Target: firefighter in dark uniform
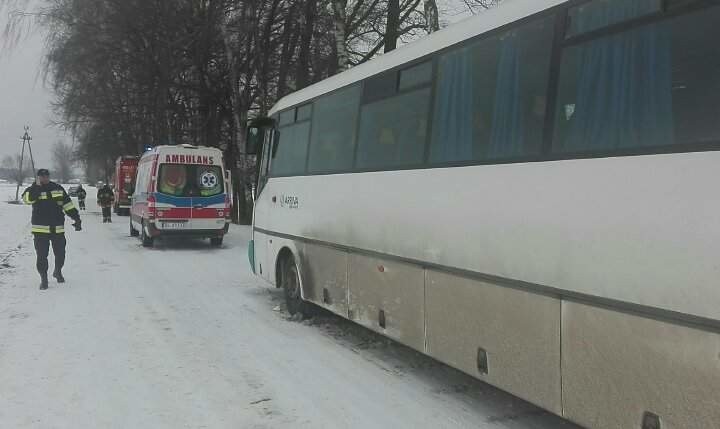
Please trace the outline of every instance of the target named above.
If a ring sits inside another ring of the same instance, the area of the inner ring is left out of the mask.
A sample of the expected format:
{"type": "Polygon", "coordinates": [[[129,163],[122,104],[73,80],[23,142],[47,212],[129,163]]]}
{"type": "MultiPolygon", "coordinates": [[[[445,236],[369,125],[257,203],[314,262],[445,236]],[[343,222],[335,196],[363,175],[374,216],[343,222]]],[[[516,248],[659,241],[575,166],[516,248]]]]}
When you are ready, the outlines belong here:
{"type": "Polygon", "coordinates": [[[73,225],[77,231],[81,231],[81,220],[79,214],[72,201],[62,186],[50,181],[49,176],[49,171],[41,168],[37,173],[37,179],[35,183],[24,191],[23,196],[24,203],[33,205],[32,216],[32,230],[37,257],[36,267],[41,277],[40,289],[45,291],[48,287],[48,276],[47,278],[49,249],[52,244],[55,261],[55,265],[53,275],[59,283],[64,283],[65,279],[62,274],[62,269],[64,265],[66,241],[64,233],[65,214],[74,220],[73,225]]]}
{"type": "Polygon", "coordinates": [[[84,210],[86,209],[85,202],[87,196],[87,192],[85,190],[80,184],[77,190],[77,195],[79,207],[80,210],[84,210]]]}
{"type": "Polygon", "coordinates": [[[97,203],[102,209],[103,223],[111,223],[111,212],[115,197],[113,191],[107,183],[102,188],[98,190],[97,197],[97,203]]]}

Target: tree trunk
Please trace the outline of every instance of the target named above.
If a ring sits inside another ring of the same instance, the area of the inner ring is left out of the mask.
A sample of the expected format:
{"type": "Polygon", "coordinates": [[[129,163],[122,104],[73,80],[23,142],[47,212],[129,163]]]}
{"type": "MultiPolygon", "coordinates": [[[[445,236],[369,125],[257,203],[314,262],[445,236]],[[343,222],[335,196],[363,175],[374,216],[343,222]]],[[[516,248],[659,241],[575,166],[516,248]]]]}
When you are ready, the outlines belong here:
{"type": "Polygon", "coordinates": [[[386,53],[394,50],[397,46],[397,41],[399,32],[400,8],[399,0],[388,0],[388,6],[387,19],[384,40],[384,52],[386,53]]]}
{"type": "Polygon", "coordinates": [[[349,61],[349,57],[346,44],[347,43],[346,28],[346,14],[347,0],[332,0],[333,14],[334,33],[337,62],[337,72],[342,72],[348,68],[349,61]]]}
{"type": "Polygon", "coordinates": [[[300,47],[298,57],[296,77],[297,81],[297,89],[301,89],[309,85],[310,81],[309,77],[310,57],[312,38],[314,32],[316,9],[316,0],[306,0],[302,23],[300,47]]]}
{"type": "Polygon", "coordinates": [[[429,34],[437,31],[440,29],[439,22],[439,15],[436,0],[424,0],[424,11],[426,23],[426,30],[429,34]]]}
{"type": "Polygon", "coordinates": [[[229,32],[227,28],[227,23],[221,23],[221,31],[224,43],[225,53],[229,68],[229,75],[232,91],[230,99],[231,101],[232,119],[231,130],[231,142],[227,150],[228,156],[228,165],[231,172],[234,187],[233,192],[234,196],[233,200],[234,204],[232,217],[235,223],[246,223],[252,212],[252,207],[248,207],[243,188],[245,185],[243,178],[242,168],[238,168],[238,164],[240,164],[245,152],[245,148],[244,139],[241,135],[244,129],[244,123],[243,104],[241,100],[240,77],[238,66],[233,50],[232,40],[229,32]]]}
{"type": "MultiPolygon", "coordinates": [[[[280,98],[288,93],[288,81],[290,69],[290,65],[294,53],[293,34],[296,31],[293,25],[295,16],[295,8],[291,6],[288,11],[283,25],[282,44],[278,74],[277,93],[277,98],[280,98]]],[[[268,84],[268,79],[263,79],[262,84],[268,84]]]]}

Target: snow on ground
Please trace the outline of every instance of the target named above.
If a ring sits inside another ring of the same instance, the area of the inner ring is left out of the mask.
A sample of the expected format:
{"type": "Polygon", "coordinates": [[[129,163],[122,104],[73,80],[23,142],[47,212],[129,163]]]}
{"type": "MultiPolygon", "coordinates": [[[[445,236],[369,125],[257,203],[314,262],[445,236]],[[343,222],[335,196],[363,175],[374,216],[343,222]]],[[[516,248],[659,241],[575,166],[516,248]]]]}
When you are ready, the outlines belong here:
{"type": "MultiPolygon", "coordinates": [[[[31,208],[0,203],[0,253],[6,260],[0,269],[0,427],[15,428],[403,428],[568,428],[575,427],[526,403],[342,319],[328,315],[301,323],[292,321],[282,312],[275,311],[283,296],[249,273],[246,255],[249,227],[233,227],[222,249],[214,249],[204,240],[159,242],[155,249],[142,249],[139,240],[128,236],[128,218],[115,216],[113,225],[101,224],[93,195],[89,195],[82,232],[68,231],[67,285],[52,283],[49,291],[39,292],[28,221],[31,208]]],[[[0,186],[1,197],[8,186],[0,186]]]]}
{"type": "MultiPolygon", "coordinates": [[[[20,251],[24,241],[29,233],[30,227],[30,207],[20,205],[8,204],[7,201],[14,201],[17,188],[17,185],[13,185],[6,183],[0,183],[0,222],[0,271],[0,289],[2,286],[3,277],[2,275],[3,271],[7,271],[11,268],[9,261],[14,255],[20,251]]],[[[21,194],[24,190],[26,186],[21,186],[18,192],[20,200],[22,198],[21,194]]],[[[2,344],[0,344],[0,350],[2,350],[2,344]]]]}

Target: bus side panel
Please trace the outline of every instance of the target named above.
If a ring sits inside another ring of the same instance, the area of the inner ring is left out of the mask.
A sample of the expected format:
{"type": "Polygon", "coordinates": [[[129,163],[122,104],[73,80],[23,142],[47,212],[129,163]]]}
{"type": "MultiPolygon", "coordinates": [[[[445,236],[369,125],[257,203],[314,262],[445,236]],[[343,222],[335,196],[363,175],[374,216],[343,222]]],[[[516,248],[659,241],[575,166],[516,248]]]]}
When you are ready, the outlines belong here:
{"type": "Polygon", "coordinates": [[[417,266],[373,258],[351,253],[349,260],[349,282],[350,296],[349,301],[350,319],[358,323],[420,351],[425,350],[424,319],[424,270],[417,266]]]}
{"type": "Polygon", "coordinates": [[[428,270],[426,288],[427,340],[428,354],[445,363],[557,414],[562,414],[560,368],[560,300],[452,275],[428,270]]]}
{"type": "Polygon", "coordinates": [[[571,302],[564,302],[562,319],[564,416],[587,427],[620,428],[640,428],[645,411],[660,416],[663,429],[700,429],[720,427],[720,335],[655,320],[571,302]]]}
{"type": "Polygon", "coordinates": [[[304,248],[303,263],[304,284],[303,290],[305,299],[344,317],[348,317],[348,256],[346,252],[327,247],[310,244],[305,244],[304,248]]]}
{"type": "Polygon", "coordinates": [[[269,277],[268,271],[272,271],[268,265],[268,238],[265,234],[255,231],[253,237],[255,269],[255,273],[265,279],[269,277]]]}

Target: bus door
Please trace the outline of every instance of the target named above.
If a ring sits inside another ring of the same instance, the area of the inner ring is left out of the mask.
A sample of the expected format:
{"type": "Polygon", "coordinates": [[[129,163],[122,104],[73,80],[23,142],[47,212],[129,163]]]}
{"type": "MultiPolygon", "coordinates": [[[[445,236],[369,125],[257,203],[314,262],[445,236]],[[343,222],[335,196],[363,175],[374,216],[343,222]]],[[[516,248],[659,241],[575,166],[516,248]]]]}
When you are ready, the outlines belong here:
{"type": "MultiPolygon", "coordinates": [[[[272,208],[271,197],[264,190],[268,180],[269,168],[270,160],[275,133],[273,129],[270,128],[265,131],[263,141],[260,150],[257,184],[254,194],[255,198],[253,210],[253,226],[268,227],[264,224],[256,225],[256,218],[267,222],[271,222],[272,208]]],[[[254,232],[253,237],[257,273],[270,282],[274,282],[271,258],[272,250],[272,237],[262,234],[254,232]]]]}

